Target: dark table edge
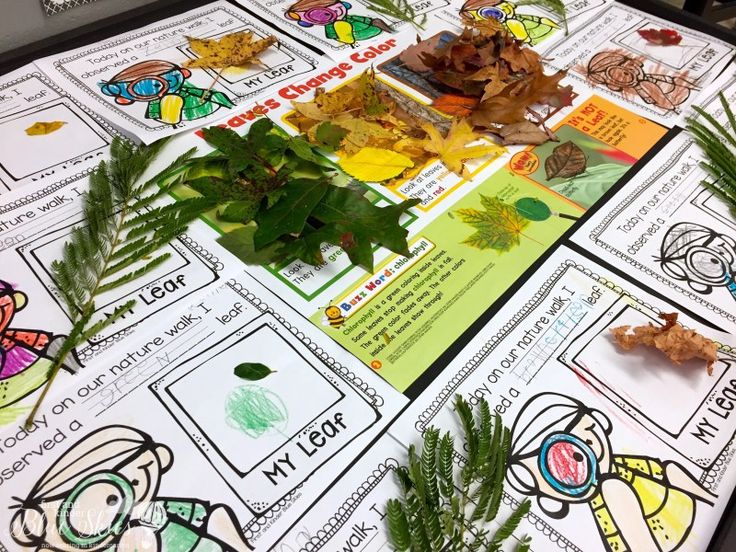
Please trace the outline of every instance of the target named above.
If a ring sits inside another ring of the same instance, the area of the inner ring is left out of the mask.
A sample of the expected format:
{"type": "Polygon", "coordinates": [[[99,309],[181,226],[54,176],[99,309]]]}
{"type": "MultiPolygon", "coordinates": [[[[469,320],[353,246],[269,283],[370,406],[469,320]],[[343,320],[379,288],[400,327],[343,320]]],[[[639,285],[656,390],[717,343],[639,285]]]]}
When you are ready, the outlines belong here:
{"type": "MultiPolygon", "coordinates": [[[[0,61],[0,75],[4,74],[43,57],[79,47],[117,35],[206,4],[213,0],[158,0],[152,4],[129,10],[118,15],[102,19],[69,32],[57,35],[2,53],[0,61]]],[[[442,354],[407,391],[407,396],[413,401],[421,387],[425,387],[463,348],[472,337],[518,289],[532,272],[538,269],[547,258],[562,245],[572,245],[568,238],[580,224],[598,209],[588,211],[587,215],[529,268],[522,277],[477,320],[470,326],[466,332],[442,354]]],[[[736,46],[736,32],[714,24],[694,15],[671,6],[659,0],[617,0],[621,3],[692,29],[711,35],[736,46]]],[[[733,492],[708,546],[708,551],[726,550],[725,545],[729,526],[736,522],[736,493],[733,492]]],[[[629,180],[650,159],[661,149],[662,143],[637,163],[629,172],[598,204],[599,208],[629,180]]],[[[677,130],[673,130],[663,139],[668,141],[677,130]]],[[[597,260],[602,265],[617,272],[612,266],[597,260]]],[[[225,0],[234,5],[243,8],[233,0],[225,0]]],[[[303,42],[282,29],[284,34],[303,42]]],[[[584,252],[573,246],[580,254],[584,252]]]]}

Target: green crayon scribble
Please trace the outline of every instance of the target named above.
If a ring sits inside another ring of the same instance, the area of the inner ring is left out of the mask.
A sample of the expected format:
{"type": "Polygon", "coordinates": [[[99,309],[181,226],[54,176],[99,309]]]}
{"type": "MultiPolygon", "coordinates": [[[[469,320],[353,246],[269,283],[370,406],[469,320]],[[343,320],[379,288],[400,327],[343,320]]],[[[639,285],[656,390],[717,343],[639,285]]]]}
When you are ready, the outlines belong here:
{"type": "Polygon", "coordinates": [[[283,402],[275,393],[256,385],[246,385],[234,389],[228,397],[226,405],[227,419],[229,424],[252,438],[258,438],[274,428],[279,433],[285,429],[288,418],[288,413],[283,402]]]}

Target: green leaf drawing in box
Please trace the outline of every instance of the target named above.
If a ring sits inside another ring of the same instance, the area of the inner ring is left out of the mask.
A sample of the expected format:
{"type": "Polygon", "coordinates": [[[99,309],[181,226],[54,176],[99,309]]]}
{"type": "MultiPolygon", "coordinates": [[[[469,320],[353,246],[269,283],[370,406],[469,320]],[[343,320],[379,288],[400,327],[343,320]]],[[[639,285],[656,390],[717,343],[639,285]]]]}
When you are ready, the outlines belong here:
{"type": "Polygon", "coordinates": [[[268,366],[260,363],[241,363],[234,368],[234,374],[239,378],[250,381],[257,381],[263,379],[269,375],[276,372],[275,370],[271,370],[268,366]]]}
{"type": "Polygon", "coordinates": [[[288,423],[288,412],[285,405],[279,396],[273,392],[257,385],[245,385],[235,389],[228,395],[225,407],[227,423],[251,438],[258,438],[272,432],[283,433],[288,423]]]}
{"type": "Polygon", "coordinates": [[[462,243],[478,249],[491,249],[500,252],[507,252],[521,244],[520,238],[523,234],[523,230],[529,226],[530,220],[521,215],[515,206],[507,204],[496,197],[491,197],[480,194],[481,204],[484,210],[469,208],[459,209],[455,212],[461,221],[475,228],[476,232],[467,238],[462,243]]]}

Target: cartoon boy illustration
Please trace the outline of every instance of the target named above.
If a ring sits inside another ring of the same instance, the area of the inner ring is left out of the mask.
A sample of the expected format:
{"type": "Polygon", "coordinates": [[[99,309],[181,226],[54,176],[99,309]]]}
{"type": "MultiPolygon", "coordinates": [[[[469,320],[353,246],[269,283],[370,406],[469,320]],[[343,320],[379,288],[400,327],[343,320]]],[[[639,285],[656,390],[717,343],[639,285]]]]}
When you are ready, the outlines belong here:
{"type": "Polygon", "coordinates": [[[547,17],[517,13],[515,4],[502,0],[467,0],[460,9],[460,15],[466,19],[473,21],[480,21],[492,19],[498,20],[511,34],[516,39],[532,45],[537,44],[559,27],[556,23],[547,17]]]}
{"type": "Polygon", "coordinates": [[[287,18],[297,21],[301,27],[323,26],[326,38],[331,40],[335,40],[341,43],[353,46],[359,41],[370,39],[384,32],[392,32],[390,27],[383,19],[349,14],[348,10],[352,7],[350,3],[344,1],[324,0],[299,0],[288,8],[285,14],[287,18]]]}
{"type": "Polygon", "coordinates": [[[601,85],[615,92],[620,92],[626,95],[637,95],[647,104],[669,111],[677,111],[679,106],[688,100],[691,91],[697,88],[695,84],[687,79],[685,75],[675,74],[674,75],[647,73],[644,68],[643,59],[622,51],[610,50],[605,50],[596,54],[591,58],[585,71],[589,81],[595,85],[601,85]]]}
{"type": "MultiPolygon", "coordinates": [[[[66,336],[39,330],[13,328],[12,323],[16,313],[24,308],[28,302],[26,294],[14,288],[10,283],[0,280],[0,409],[18,401],[37,389],[48,379],[48,373],[54,358],[66,336]]],[[[67,364],[63,367],[74,374],[80,367],[74,352],[67,357],[67,364]]]]}
{"type": "Polygon", "coordinates": [[[655,259],[660,265],[664,273],[673,279],[687,283],[690,288],[698,294],[711,294],[714,288],[726,287],[736,300],[736,240],[730,236],[718,232],[696,223],[683,222],[674,225],[665,233],[660,250],[660,257],[655,259]]]}
{"type": "Polygon", "coordinates": [[[235,105],[224,93],[214,90],[206,90],[190,84],[186,79],[191,76],[191,71],[167,61],[157,60],[150,60],[137,63],[126,68],[107,81],[99,84],[104,94],[115,98],[115,102],[121,105],[127,105],[137,102],[147,102],[146,118],[175,126],[182,121],[190,121],[209,116],[221,107],[231,108],[235,105]]]}
{"type": "Polygon", "coordinates": [[[114,425],[101,428],[88,435],[67,450],[46,472],[19,506],[11,522],[11,536],[19,545],[29,548],[62,552],[107,550],[113,552],[143,551],[154,552],[242,552],[252,549],[243,536],[233,512],[228,506],[181,498],[162,498],[158,494],[162,477],[171,467],[173,460],[172,451],[164,445],[156,443],[146,433],[130,427],[114,425]]]}
{"type": "Polygon", "coordinates": [[[693,525],[699,501],[712,506],[716,497],[703,488],[684,468],[672,461],[663,461],[645,456],[614,455],[610,439],[612,428],[611,421],[603,412],[587,407],[580,401],[557,393],[541,393],[531,398],[523,407],[512,428],[512,443],[507,478],[513,488],[524,495],[535,497],[541,510],[552,518],[561,519],[567,515],[572,504],[587,505],[591,512],[604,546],[611,552],[669,552],[677,549],[685,542],[693,525]]]}

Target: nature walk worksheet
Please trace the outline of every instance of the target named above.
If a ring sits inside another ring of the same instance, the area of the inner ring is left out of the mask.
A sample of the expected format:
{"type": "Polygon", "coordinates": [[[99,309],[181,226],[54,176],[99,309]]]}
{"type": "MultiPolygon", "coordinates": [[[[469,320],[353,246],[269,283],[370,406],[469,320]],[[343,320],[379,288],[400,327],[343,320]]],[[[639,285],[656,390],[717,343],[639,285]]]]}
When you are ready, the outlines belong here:
{"type": "MultiPolygon", "coordinates": [[[[95,43],[45,57],[0,77],[0,549],[9,551],[384,552],[397,546],[388,529],[388,500],[400,497],[409,447],[421,448],[430,427],[452,434],[455,448],[444,469],[462,468],[469,458],[455,402],[460,395],[475,409],[483,400],[508,428],[507,470],[497,518],[469,529],[486,546],[525,500],[531,508],[499,550],[587,552],[705,550],[736,487],[734,452],[736,389],[736,218],[728,203],[706,182],[705,155],[685,127],[691,116],[733,130],[719,98],[736,99],[732,44],[610,0],[568,2],[566,23],[549,4],[488,0],[410,0],[415,25],[377,10],[370,0],[221,0],[95,43]],[[131,208],[137,221],[148,221],[226,188],[228,200],[197,211],[200,217],[127,268],[141,275],[96,295],[88,323],[115,322],[90,334],[69,354],[51,386],[49,372],[83,305],[68,307],[57,265],[76,229],[91,227],[82,208],[101,161],[110,162],[120,141],[150,144],[168,138],[139,181],[146,181],[171,164],[155,200],[131,208]],[[653,346],[620,347],[621,335],[658,334],[671,326],[674,314],[700,357],[678,365],[653,346]],[[242,50],[260,43],[257,61],[209,66],[221,53],[210,41],[237,36],[242,50]],[[519,100],[530,64],[545,70],[535,85],[549,87],[549,101],[527,105],[519,100]],[[522,104],[522,126],[473,119],[488,95],[505,106],[495,117],[510,121],[522,104]],[[464,28],[497,29],[492,45],[457,44],[464,28]],[[280,201],[301,178],[323,195],[304,193],[285,210],[280,201]],[[282,233],[266,247],[255,247],[265,217],[282,233]],[[504,46],[504,71],[482,64],[504,46]],[[33,420],[25,421],[45,388],[49,391],[33,420]],[[432,67],[452,47],[444,73],[432,67]],[[189,154],[204,157],[197,165],[182,161],[189,154]],[[333,218],[315,216],[317,203],[333,218]]],[[[53,12],[81,2],[45,2],[53,12]]]]}

